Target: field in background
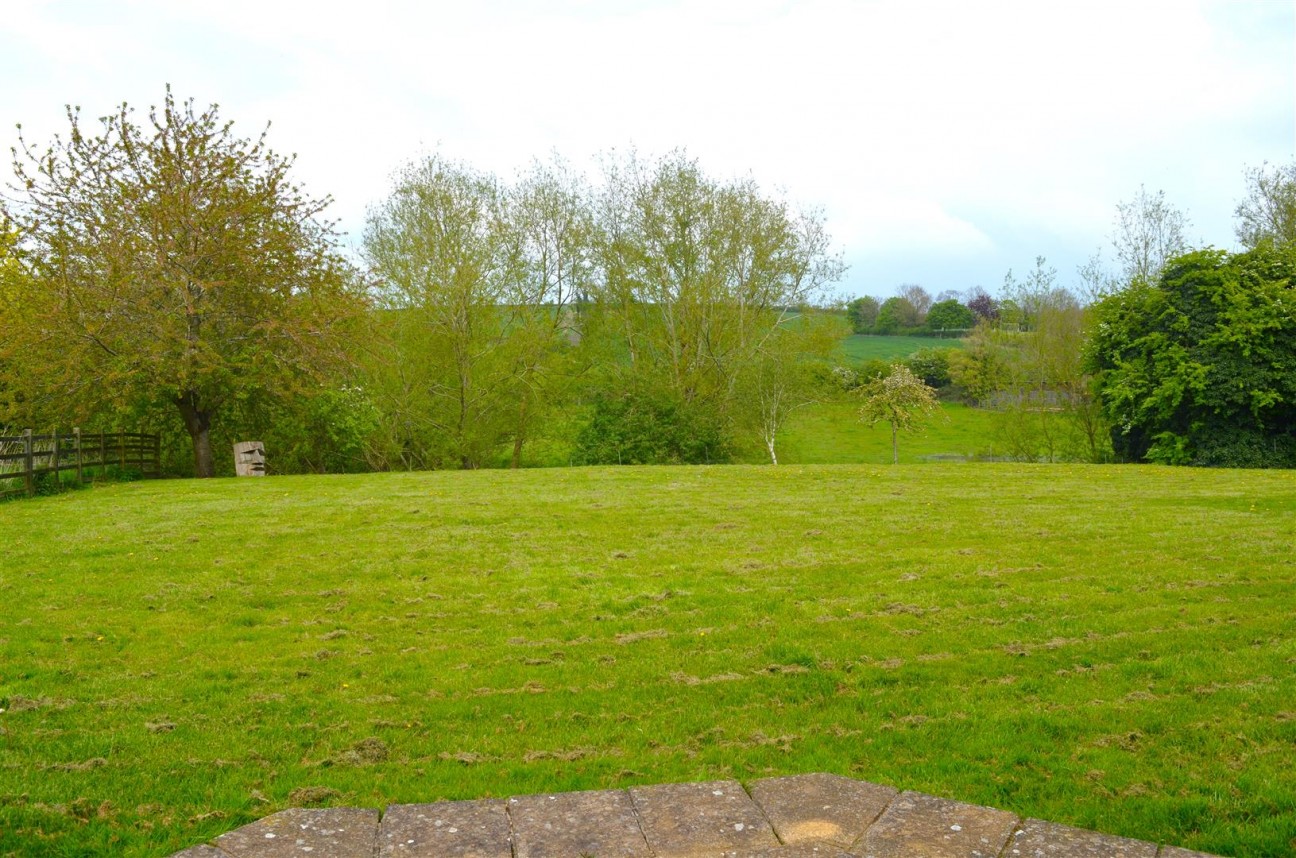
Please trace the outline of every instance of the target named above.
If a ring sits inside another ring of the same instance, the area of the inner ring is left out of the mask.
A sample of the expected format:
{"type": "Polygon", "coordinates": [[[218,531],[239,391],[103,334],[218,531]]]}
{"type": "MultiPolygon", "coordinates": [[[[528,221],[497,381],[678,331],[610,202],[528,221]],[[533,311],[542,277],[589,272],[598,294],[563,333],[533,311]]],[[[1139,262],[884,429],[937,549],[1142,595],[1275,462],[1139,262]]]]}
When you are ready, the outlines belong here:
{"type": "MultiPolygon", "coordinates": [[[[890,425],[881,423],[871,428],[858,420],[858,402],[834,402],[817,404],[794,413],[779,438],[778,449],[780,461],[787,464],[889,464],[892,460],[890,425]]],[[[939,414],[935,415],[921,432],[899,434],[899,455],[901,463],[912,463],[994,457],[994,412],[953,403],[943,403],[939,414]]]]}
{"type": "Polygon", "coordinates": [[[964,341],[960,339],[928,337],[900,336],[881,336],[853,334],[842,340],[841,353],[847,360],[860,361],[872,359],[890,360],[902,360],[921,348],[964,348],[964,341]]]}
{"type": "Polygon", "coordinates": [[[0,506],[0,855],[166,854],[287,806],[316,803],[368,806],[698,779],[832,771],[1115,833],[1237,856],[1283,855],[1296,837],[1296,775],[1291,582],[1296,571],[1296,497],[1289,473],[1116,467],[939,465],[580,469],[153,482],[106,487],[0,506]]]}

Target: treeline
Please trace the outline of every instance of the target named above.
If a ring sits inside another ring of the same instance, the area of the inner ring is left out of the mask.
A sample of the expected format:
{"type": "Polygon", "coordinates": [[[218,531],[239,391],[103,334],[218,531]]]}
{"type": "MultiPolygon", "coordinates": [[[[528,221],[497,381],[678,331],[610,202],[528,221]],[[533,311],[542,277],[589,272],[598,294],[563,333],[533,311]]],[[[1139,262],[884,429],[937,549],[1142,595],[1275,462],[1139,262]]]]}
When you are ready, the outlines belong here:
{"type": "Polygon", "coordinates": [[[212,109],[201,112],[169,95],[143,128],[125,107],[93,133],[70,111],[71,134],[39,150],[22,141],[14,163],[22,196],[9,203],[0,305],[0,405],[8,422],[38,425],[123,425],[165,432],[172,470],[206,475],[224,471],[231,440],[252,437],[266,441],[273,469],[321,471],[571,463],[724,462],[743,449],[764,448],[773,459],[775,435],[788,413],[816,398],[830,373],[814,362],[831,355],[845,330],[839,315],[822,311],[824,289],[843,271],[821,221],[747,179],[717,180],[680,152],[655,160],[612,156],[593,182],[557,163],[539,164],[511,182],[435,156],[409,165],[366,219],[362,267],[349,264],[330,225],[319,217],[328,200],[313,200],[287,178],[290,164],[259,140],[239,139],[212,109]]]}
{"type": "Polygon", "coordinates": [[[232,440],[264,440],[277,472],[617,463],[721,462],[760,455],[776,462],[779,431],[798,408],[864,388],[891,369],[882,363],[835,366],[839,340],[848,333],[924,333],[964,338],[964,349],[922,349],[907,361],[912,372],[947,397],[998,411],[997,454],[1023,460],[1144,461],[1265,466],[1296,464],[1296,318],[1291,259],[1296,221],[1296,166],[1252,170],[1237,214],[1243,254],[1191,250],[1184,239],[1186,217],[1146,190],[1118,208],[1112,264],[1096,253],[1069,290],[1041,257],[1021,279],[1009,273],[996,299],[983,289],[935,295],[911,283],[887,300],[866,297],[832,308],[825,289],[843,273],[820,218],[744,179],[719,179],[680,152],[656,159],[610,155],[592,180],[554,159],[507,181],[437,156],[409,164],[368,215],[358,262],[342,253],[323,200],[308,196],[290,177],[292,163],[259,138],[241,139],[213,108],[200,111],[168,94],[141,124],[127,105],[90,128],[70,109],[68,134],[38,148],[20,137],[0,220],[0,425],[159,432],[167,471],[203,475],[229,472],[232,440]]]}

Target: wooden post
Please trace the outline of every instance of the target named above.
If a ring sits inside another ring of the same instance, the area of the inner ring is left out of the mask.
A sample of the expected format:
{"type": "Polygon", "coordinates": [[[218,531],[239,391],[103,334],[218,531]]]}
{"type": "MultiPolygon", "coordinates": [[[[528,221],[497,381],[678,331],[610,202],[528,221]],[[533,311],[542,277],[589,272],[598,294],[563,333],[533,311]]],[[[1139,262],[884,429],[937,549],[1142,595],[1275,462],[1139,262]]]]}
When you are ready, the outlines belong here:
{"type": "Polygon", "coordinates": [[[26,429],[23,434],[24,448],[24,472],[26,493],[29,497],[34,495],[35,489],[33,467],[33,450],[32,433],[31,429],[26,429]]]}
{"type": "Polygon", "coordinates": [[[51,466],[56,488],[61,489],[61,482],[59,469],[60,459],[60,440],[57,428],[55,428],[52,434],[53,444],[51,458],[51,466]]]}
{"type": "Polygon", "coordinates": [[[118,434],[119,456],[119,463],[123,476],[126,469],[126,433],[120,430],[118,434]]]}
{"type": "Polygon", "coordinates": [[[101,432],[98,437],[99,441],[99,454],[97,463],[99,467],[99,476],[101,480],[104,479],[106,467],[106,433],[101,432]]]}
{"type": "Polygon", "coordinates": [[[153,456],[154,472],[153,476],[159,479],[161,475],[160,464],[160,434],[153,434],[153,456]]]}
{"type": "Polygon", "coordinates": [[[82,443],[81,431],[79,427],[74,427],[73,434],[76,446],[76,477],[78,485],[83,484],[83,466],[82,443]]]}

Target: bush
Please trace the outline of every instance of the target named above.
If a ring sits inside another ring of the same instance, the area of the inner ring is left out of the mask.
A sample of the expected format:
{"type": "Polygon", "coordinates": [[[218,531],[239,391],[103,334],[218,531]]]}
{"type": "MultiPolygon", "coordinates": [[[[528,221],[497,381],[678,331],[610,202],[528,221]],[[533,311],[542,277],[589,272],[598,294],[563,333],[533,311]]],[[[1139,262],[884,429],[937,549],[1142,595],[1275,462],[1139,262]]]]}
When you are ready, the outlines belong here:
{"type": "Polygon", "coordinates": [[[600,394],[594,401],[591,420],[578,435],[573,456],[573,464],[696,464],[727,462],[731,454],[728,439],[716,417],[665,394],[630,392],[619,395],[600,394]]]}
{"type": "Polygon", "coordinates": [[[953,349],[924,347],[915,352],[905,361],[905,365],[918,377],[930,387],[938,389],[949,386],[951,382],[950,365],[950,354],[953,349]]]}
{"type": "Polygon", "coordinates": [[[944,301],[938,302],[931,307],[926,318],[926,327],[930,332],[949,331],[965,331],[974,327],[976,320],[972,311],[955,299],[951,299],[944,301]]]}

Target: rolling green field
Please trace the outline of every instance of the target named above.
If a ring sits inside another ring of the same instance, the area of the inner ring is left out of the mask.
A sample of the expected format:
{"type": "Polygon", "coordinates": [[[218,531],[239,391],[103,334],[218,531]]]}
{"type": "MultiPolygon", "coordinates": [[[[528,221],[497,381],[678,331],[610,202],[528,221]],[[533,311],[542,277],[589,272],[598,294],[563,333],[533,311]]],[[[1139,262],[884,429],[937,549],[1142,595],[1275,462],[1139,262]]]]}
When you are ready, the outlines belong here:
{"type": "Polygon", "coordinates": [[[1293,580],[1296,575],[1296,482],[1291,474],[1119,466],[924,465],[646,468],[424,473],[121,484],[0,506],[0,855],[164,855],[290,805],[369,805],[826,770],[1124,835],[1238,856],[1290,854],[1296,846],[1296,699],[1293,580]]]}
{"type": "Polygon", "coordinates": [[[902,360],[922,348],[963,348],[963,340],[929,337],[869,335],[853,334],[842,340],[841,349],[842,355],[851,360],[861,361],[870,359],[893,360],[902,360]]]}

